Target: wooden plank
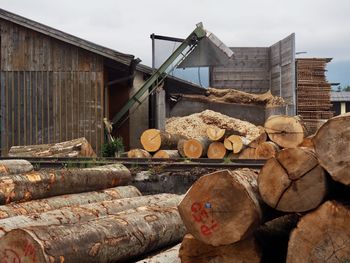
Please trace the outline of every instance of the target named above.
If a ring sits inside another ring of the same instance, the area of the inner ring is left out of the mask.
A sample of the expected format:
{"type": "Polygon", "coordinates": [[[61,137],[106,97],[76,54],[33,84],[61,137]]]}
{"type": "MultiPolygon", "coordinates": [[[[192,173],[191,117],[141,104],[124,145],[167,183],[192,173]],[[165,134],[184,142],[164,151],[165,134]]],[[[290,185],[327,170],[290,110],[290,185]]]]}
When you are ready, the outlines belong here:
{"type": "Polygon", "coordinates": [[[26,137],[26,144],[28,145],[32,145],[32,128],[33,130],[32,121],[33,117],[32,102],[32,88],[31,77],[32,71],[27,71],[26,74],[26,86],[27,94],[26,92],[27,97],[26,102],[27,107],[26,108],[26,130],[27,128],[26,137]]]}
{"type": "Polygon", "coordinates": [[[2,156],[6,156],[8,151],[8,115],[8,105],[7,88],[8,90],[7,82],[7,78],[8,72],[1,71],[0,75],[1,77],[1,106],[1,154],[2,156]]]}
{"type": "Polygon", "coordinates": [[[25,94],[24,77],[24,73],[23,71],[19,71],[18,74],[18,91],[17,95],[19,99],[18,100],[18,104],[19,110],[18,112],[19,116],[17,117],[19,121],[17,133],[18,135],[18,144],[20,145],[24,145],[24,139],[25,135],[24,131],[25,115],[25,94]]]}

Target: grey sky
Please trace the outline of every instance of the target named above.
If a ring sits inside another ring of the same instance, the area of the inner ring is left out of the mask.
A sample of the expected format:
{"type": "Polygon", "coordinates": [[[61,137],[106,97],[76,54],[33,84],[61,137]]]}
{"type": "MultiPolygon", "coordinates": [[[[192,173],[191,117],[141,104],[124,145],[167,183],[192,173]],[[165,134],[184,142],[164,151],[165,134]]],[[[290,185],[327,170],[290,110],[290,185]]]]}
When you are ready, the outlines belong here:
{"type": "Polygon", "coordinates": [[[297,51],[307,51],[307,57],[334,57],[334,63],[341,63],[350,66],[350,0],[296,0],[292,1],[280,0],[191,0],[179,0],[173,1],[161,0],[102,0],[98,1],[86,0],[62,0],[58,1],[40,0],[0,0],[0,7],[7,10],[91,41],[125,53],[129,53],[141,58],[145,64],[150,65],[151,61],[151,42],[148,36],[153,33],[178,37],[186,37],[194,28],[197,22],[202,21],[207,29],[215,33],[227,46],[268,46],[283,38],[293,32],[296,32],[296,45],[297,51]]]}

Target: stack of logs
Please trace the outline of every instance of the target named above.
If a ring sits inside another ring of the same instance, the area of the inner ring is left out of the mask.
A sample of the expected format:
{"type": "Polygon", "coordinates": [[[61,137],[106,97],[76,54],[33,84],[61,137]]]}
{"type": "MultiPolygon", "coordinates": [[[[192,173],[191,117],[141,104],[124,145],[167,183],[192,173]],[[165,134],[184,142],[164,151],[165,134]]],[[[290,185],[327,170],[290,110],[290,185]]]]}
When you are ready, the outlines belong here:
{"type": "MultiPolygon", "coordinates": [[[[177,262],[219,262],[286,262],[290,263],[315,262],[350,262],[350,210],[348,206],[350,199],[350,114],[345,114],[328,120],[305,145],[309,147],[289,147],[278,152],[275,157],[270,158],[259,172],[247,169],[218,171],[201,177],[194,183],[178,206],[181,217],[189,233],[178,248],[179,258],[177,262]]],[[[277,132],[276,136],[285,136],[277,132]]]]}
{"type": "Polygon", "coordinates": [[[130,171],[121,164],[116,164],[83,169],[45,170],[34,171],[32,165],[24,160],[2,160],[0,164],[0,262],[48,263],[53,262],[114,262],[129,261],[152,251],[175,244],[181,241],[185,233],[185,228],[176,207],[184,196],[169,194],[163,194],[144,196],[133,186],[126,186],[131,180],[130,171]]]}
{"type": "Polygon", "coordinates": [[[141,143],[144,149],[133,149],[128,152],[128,157],[133,158],[151,158],[153,153],[153,158],[180,158],[180,157],[192,159],[206,157],[212,159],[221,159],[225,158],[234,159],[267,159],[275,156],[280,149],[295,147],[302,143],[307,133],[302,121],[300,118],[292,116],[276,115],[267,119],[263,127],[259,127],[259,133],[257,137],[251,140],[246,137],[242,134],[216,127],[208,127],[206,132],[207,136],[203,136],[195,139],[176,134],[172,134],[155,129],[151,129],[145,130],[141,136],[141,143]]]}

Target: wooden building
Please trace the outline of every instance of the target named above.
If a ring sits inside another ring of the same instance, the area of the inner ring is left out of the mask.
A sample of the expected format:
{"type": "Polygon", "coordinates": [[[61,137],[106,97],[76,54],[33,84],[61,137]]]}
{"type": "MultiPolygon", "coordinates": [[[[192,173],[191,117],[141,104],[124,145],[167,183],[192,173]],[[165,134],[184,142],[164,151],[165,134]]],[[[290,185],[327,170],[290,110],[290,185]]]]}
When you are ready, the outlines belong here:
{"type": "Polygon", "coordinates": [[[346,113],[346,112],[350,112],[350,92],[346,91],[341,91],[337,92],[335,91],[331,91],[330,94],[330,99],[332,104],[332,108],[331,109],[334,113],[335,116],[346,113]]]}

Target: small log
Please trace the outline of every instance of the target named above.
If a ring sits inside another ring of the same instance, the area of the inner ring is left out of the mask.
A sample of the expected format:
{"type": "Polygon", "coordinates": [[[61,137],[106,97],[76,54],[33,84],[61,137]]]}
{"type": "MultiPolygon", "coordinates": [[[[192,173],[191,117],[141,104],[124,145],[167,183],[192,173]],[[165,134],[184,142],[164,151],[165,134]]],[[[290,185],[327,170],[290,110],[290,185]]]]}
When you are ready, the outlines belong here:
{"type": "Polygon", "coordinates": [[[32,164],[26,160],[23,160],[19,159],[17,160],[0,160],[0,176],[2,176],[12,174],[24,173],[32,171],[34,169],[32,164]]]}
{"type": "Polygon", "coordinates": [[[323,200],[327,192],[327,179],[323,168],[319,165],[314,153],[306,148],[291,148],[280,151],[274,158],[269,159],[261,170],[258,179],[259,190],[262,198],[268,205],[280,211],[289,212],[304,212],[316,208],[323,200]]]}
{"type": "Polygon", "coordinates": [[[11,231],[0,240],[0,256],[7,256],[8,262],[13,262],[11,256],[16,255],[17,262],[35,263],[64,262],[82,262],[87,263],[98,262],[100,263],[130,261],[134,257],[181,241],[186,231],[176,208],[152,206],[137,208],[137,211],[133,210],[129,213],[99,218],[88,222],[67,225],[55,226],[44,226],[27,228],[23,228],[11,231]]]}
{"type": "Polygon", "coordinates": [[[249,238],[239,242],[232,244],[220,246],[212,246],[201,242],[194,238],[191,234],[187,234],[183,239],[179,253],[180,258],[182,263],[225,263],[246,263],[261,262],[261,255],[260,250],[253,238],[249,238]]]}
{"type": "Polygon", "coordinates": [[[119,199],[125,198],[129,198],[141,196],[140,191],[136,187],[132,186],[121,186],[113,188],[106,189],[99,191],[87,192],[85,193],[64,195],[60,196],[56,196],[49,198],[34,200],[26,202],[20,203],[12,203],[5,205],[0,206],[0,219],[22,215],[26,215],[36,213],[40,213],[52,210],[60,209],[64,207],[83,205],[98,202],[119,199]]]}
{"type": "Polygon", "coordinates": [[[149,152],[155,152],[161,149],[176,149],[178,143],[180,139],[187,139],[187,138],[181,135],[167,133],[167,132],[162,131],[155,129],[148,129],[143,132],[141,136],[141,143],[144,149],[149,152]]]}
{"type": "Polygon", "coordinates": [[[238,159],[255,159],[256,157],[256,150],[257,149],[248,147],[244,149],[238,154],[238,159]]]}
{"type": "Polygon", "coordinates": [[[213,159],[221,159],[225,157],[226,155],[226,149],[223,143],[221,142],[211,142],[208,148],[207,154],[208,158],[213,159]]]}
{"type": "Polygon", "coordinates": [[[269,141],[268,142],[264,142],[258,145],[255,152],[255,158],[258,159],[268,159],[272,157],[275,157],[280,148],[279,149],[278,145],[273,142],[269,141]]]}
{"type": "Polygon", "coordinates": [[[180,214],[187,229],[195,238],[207,244],[215,246],[230,244],[241,240],[249,236],[260,223],[262,219],[262,211],[261,211],[257,185],[257,175],[253,170],[247,169],[241,169],[232,171],[226,170],[219,171],[200,177],[192,186],[188,191],[178,207],[180,214]],[[244,210],[244,216],[241,215],[244,210]]]}
{"type": "Polygon", "coordinates": [[[83,137],[81,138],[75,139],[68,141],[58,143],[48,144],[33,145],[21,146],[12,146],[9,151],[8,156],[13,157],[97,157],[89,142],[83,137]]]}
{"type": "Polygon", "coordinates": [[[127,152],[128,159],[129,158],[150,158],[153,156],[150,153],[143,149],[131,149],[131,150],[127,152]]]}
{"type": "Polygon", "coordinates": [[[49,211],[41,213],[35,213],[28,215],[21,215],[0,220],[0,238],[10,231],[19,228],[37,226],[61,225],[66,224],[73,224],[81,222],[85,222],[109,215],[116,215],[121,212],[143,206],[155,205],[156,204],[161,207],[172,206],[176,206],[181,200],[183,196],[171,194],[158,194],[160,195],[138,196],[140,197],[127,198],[116,200],[98,202],[79,206],[66,207],[56,210],[49,211]]]}
{"type": "Polygon", "coordinates": [[[290,237],[287,256],[287,263],[326,262],[348,262],[350,257],[350,247],[349,243],[350,231],[349,225],[350,221],[350,209],[338,203],[330,201],[327,201],[316,210],[309,213],[302,218],[293,232],[290,237]]]}
{"type": "Polygon", "coordinates": [[[207,128],[206,133],[208,137],[211,141],[220,141],[224,140],[225,135],[226,131],[227,130],[216,127],[213,127],[211,126],[207,128]]]}
{"type": "Polygon", "coordinates": [[[160,150],[154,154],[153,158],[180,158],[180,156],[178,150],[160,150]]]}
{"type": "Polygon", "coordinates": [[[298,222],[300,218],[300,215],[294,214],[289,214],[287,215],[281,216],[274,219],[266,222],[257,229],[254,234],[257,242],[262,249],[262,262],[285,262],[288,248],[288,243],[290,234],[292,230],[296,227],[298,222]]]}
{"type": "Polygon", "coordinates": [[[252,148],[256,148],[261,144],[267,141],[267,135],[265,131],[264,127],[258,126],[260,133],[260,135],[256,138],[250,142],[248,146],[252,148]]]}
{"type": "Polygon", "coordinates": [[[304,139],[306,135],[306,130],[304,125],[298,117],[294,116],[279,115],[275,115],[268,118],[265,123],[264,127],[270,139],[278,145],[283,148],[294,148],[298,146],[304,139]]]}
{"type": "Polygon", "coordinates": [[[131,175],[129,170],[120,163],[92,168],[60,170],[44,170],[21,174],[0,177],[0,204],[6,204],[15,201],[26,201],[66,194],[77,193],[103,189],[117,186],[124,185],[131,181],[131,175]]]}
{"type": "Polygon", "coordinates": [[[350,164],[350,149],[349,145],[350,137],[350,112],[342,115],[337,116],[329,120],[323,125],[319,129],[315,135],[312,140],[315,148],[315,152],[320,163],[327,171],[331,175],[332,179],[348,186],[350,186],[350,178],[349,174],[350,164]]]}
{"type": "Polygon", "coordinates": [[[207,152],[210,142],[208,139],[209,138],[201,137],[200,138],[194,139],[180,140],[178,144],[178,150],[182,157],[189,158],[199,158],[205,156],[207,152]]]}
{"type": "Polygon", "coordinates": [[[225,148],[230,151],[233,151],[234,154],[239,153],[247,146],[249,145],[250,141],[244,137],[242,136],[234,135],[232,135],[226,138],[225,137],[224,144],[225,148]]]}
{"type": "Polygon", "coordinates": [[[181,263],[181,261],[179,257],[179,251],[181,244],[181,243],[171,248],[161,252],[151,257],[135,262],[136,263],[181,263]]]}

